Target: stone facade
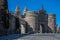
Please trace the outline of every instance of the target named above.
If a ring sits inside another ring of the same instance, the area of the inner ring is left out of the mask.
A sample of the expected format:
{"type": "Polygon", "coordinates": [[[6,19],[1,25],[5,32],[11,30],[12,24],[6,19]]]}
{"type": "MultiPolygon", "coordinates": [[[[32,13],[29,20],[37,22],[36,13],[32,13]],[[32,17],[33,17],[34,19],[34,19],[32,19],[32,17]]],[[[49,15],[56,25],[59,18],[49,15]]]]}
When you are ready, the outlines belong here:
{"type": "Polygon", "coordinates": [[[57,33],[60,33],[60,27],[57,27],[56,30],[57,33]]]}
{"type": "Polygon", "coordinates": [[[9,16],[9,24],[8,33],[14,33],[15,29],[16,29],[15,24],[15,15],[14,17],[11,13],[9,16]]]}
{"type": "Polygon", "coordinates": [[[45,10],[43,9],[45,8],[40,8],[42,9],[38,11],[38,25],[40,32],[44,33],[48,31],[47,30],[48,24],[47,26],[48,22],[48,18],[45,10]]]}
{"type": "MultiPolygon", "coordinates": [[[[42,5],[42,8],[38,11],[29,11],[27,7],[24,9],[24,16],[23,14],[24,17],[22,19],[21,12],[21,11],[19,7],[17,6],[15,10],[15,14],[13,14],[13,13],[8,11],[7,0],[5,1],[6,5],[5,3],[3,7],[4,7],[4,9],[0,7],[1,8],[0,11],[0,35],[4,35],[9,34],[18,33],[22,34],[29,33],[33,33],[37,32],[42,33],[46,33],[53,32],[54,33],[55,32],[56,22],[56,18],[55,14],[46,14],[46,9],[45,11],[42,5]],[[51,26],[48,25],[52,24],[51,25],[51,26]]],[[[0,4],[0,6],[1,6],[1,5],[0,4]]]]}
{"type": "Polygon", "coordinates": [[[48,27],[50,27],[53,32],[55,32],[56,24],[56,15],[54,14],[48,14],[48,27]]]}
{"type": "Polygon", "coordinates": [[[28,30],[31,32],[33,32],[37,31],[36,28],[37,28],[38,16],[36,13],[37,12],[34,12],[30,11],[32,12],[27,11],[25,18],[25,20],[28,24],[29,26],[28,30]]]}

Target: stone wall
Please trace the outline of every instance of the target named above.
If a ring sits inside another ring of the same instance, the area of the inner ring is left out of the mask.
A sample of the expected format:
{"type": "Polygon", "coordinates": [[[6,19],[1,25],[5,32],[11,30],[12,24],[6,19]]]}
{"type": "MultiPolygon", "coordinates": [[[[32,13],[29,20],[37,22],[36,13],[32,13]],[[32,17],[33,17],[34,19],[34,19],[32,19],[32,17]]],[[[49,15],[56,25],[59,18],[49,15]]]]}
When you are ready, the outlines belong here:
{"type": "Polygon", "coordinates": [[[47,29],[48,25],[47,26],[48,22],[48,18],[46,13],[44,9],[41,9],[38,13],[38,24],[39,30],[42,34],[43,33],[47,32],[48,27],[47,29]]]}
{"type": "Polygon", "coordinates": [[[29,12],[29,11],[26,13],[25,20],[27,22],[28,26],[26,26],[30,28],[28,28],[29,32],[36,32],[37,23],[38,21],[37,22],[38,18],[37,20],[38,15],[34,12],[29,12]]]}
{"type": "Polygon", "coordinates": [[[48,27],[51,28],[52,31],[55,32],[56,24],[56,15],[54,14],[48,14],[48,27]]]}

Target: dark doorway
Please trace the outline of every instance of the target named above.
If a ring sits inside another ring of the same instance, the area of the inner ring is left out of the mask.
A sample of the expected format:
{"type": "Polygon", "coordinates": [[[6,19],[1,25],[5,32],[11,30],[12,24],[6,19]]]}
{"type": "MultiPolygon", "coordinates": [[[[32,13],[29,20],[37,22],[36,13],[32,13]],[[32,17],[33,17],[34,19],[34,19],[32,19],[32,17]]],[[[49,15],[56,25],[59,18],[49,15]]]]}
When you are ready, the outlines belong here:
{"type": "Polygon", "coordinates": [[[28,32],[28,23],[26,21],[26,30],[25,30],[27,34],[28,32]]]}
{"type": "Polygon", "coordinates": [[[45,28],[44,24],[41,24],[40,26],[40,30],[42,30],[42,33],[45,33],[45,28]]]}

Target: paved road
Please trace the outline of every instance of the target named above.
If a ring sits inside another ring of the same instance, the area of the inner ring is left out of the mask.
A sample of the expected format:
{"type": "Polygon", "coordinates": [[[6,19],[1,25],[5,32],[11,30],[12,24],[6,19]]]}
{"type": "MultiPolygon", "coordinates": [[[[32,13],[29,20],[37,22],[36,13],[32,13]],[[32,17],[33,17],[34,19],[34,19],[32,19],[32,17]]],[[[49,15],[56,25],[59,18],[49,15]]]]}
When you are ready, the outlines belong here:
{"type": "MultiPolygon", "coordinates": [[[[35,34],[25,35],[25,36],[22,36],[22,37],[18,35],[10,36],[10,37],[7,37],[7,39],[4,40],[60,40],[60,38],[58,36],[56,36],[56,34],[50,34],[51,33],[47,34],[47,33],[43,34],[42,33],[35,33],[35,34]],[[14,39],[12,38],[15,37],[14,39]],[[16,37],[15,36],[16,36],[16,37]]],[[[1,38],[0,40],[2,40],[1,38]]]]}
{"type": "Polygon", "coordinates": [[[57,34],[47,34],[35,33],[37,34],[32,34],[21,38],[15,39],[18,40],[60,40],[60,38],[55,35],[57,34]]]}

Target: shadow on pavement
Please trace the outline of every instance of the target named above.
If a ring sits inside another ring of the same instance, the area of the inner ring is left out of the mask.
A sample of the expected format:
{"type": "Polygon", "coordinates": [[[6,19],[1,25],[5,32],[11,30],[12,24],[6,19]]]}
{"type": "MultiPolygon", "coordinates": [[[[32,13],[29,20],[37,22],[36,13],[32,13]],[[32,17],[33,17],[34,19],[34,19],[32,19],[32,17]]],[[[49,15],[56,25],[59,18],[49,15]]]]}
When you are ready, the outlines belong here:
{"type": "Polygon", "coordinates": [[[9,35],[0,37],[0,40],[12,40],[24,37],[25,36],[30,35],[32,34],[13,34],[9,35]]]}

